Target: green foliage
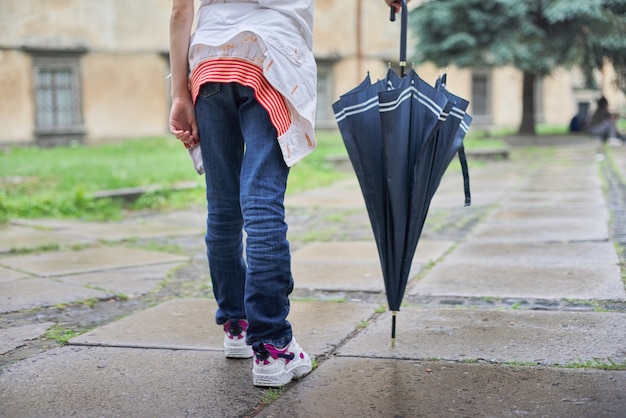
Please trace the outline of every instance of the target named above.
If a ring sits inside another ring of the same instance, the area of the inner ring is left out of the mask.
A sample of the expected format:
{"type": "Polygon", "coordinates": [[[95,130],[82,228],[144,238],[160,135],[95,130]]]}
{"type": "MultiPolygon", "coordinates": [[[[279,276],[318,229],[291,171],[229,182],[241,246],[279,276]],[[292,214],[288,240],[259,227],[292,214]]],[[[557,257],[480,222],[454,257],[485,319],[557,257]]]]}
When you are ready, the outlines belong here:
{"type": "Polygon", "coordinates": [[[472,66],[503,65],[511,63],[517,55],[526,56],[530,55],[529,49],[517,44],[518,36],[528,36],[532,34],[532,27],[523,24],[522,18],[526,12],[526,3],[513,0],[442,0],[425,2],[411,12],[411,26],[415,31],[419,40],[417,61],[431,61],[442,67],[452,63],[462,67],[472,66]]]}
{"type": "Polygon", "coordinates": [[[602,67],[607,60],[612,62],[617,75],[614,83],[626,93],[626,0],[588,0],[579,2],[567,0],[430,0],[422,3],[410,12],[411,26],[418,40],[415,56],[411,61],[422,62],[431,61],[441,68],[453,64],[460,67],[502,66],[511,65],[524,73],[523,111],[519,133],[534,134],[533,85],[535,79],[550,75],[556,68],[579,66],[585,75],[587,88],[595,88],[594,70],[602,67]]]}
{"type": "Polygon", "coordinates": [[[580,65],[584,68],[591,69],[599,67],[603,58],[614,60],[624,59],[626,51],[626,0],[590,0],[579,2],[564,0],[545,1],[541,0],[430,0],[411,11],[411,24],[419,40],[417,61],[431,61],[442,67],[452,63],[461,67],[472,66],[491,66],[512,65],[524,72],[542,76],[548,75],[559,66],[580,65]]]}

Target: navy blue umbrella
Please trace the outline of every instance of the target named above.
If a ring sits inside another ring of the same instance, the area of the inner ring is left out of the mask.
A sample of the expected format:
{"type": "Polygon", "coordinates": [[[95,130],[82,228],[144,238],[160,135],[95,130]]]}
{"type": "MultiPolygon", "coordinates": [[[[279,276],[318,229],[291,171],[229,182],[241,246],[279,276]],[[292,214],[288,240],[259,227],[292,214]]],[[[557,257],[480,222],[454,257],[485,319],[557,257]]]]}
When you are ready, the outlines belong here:
{"type": "Polygon", "coordinates": [[[379,93],[382,134],[383,153],[386,164],[387,202],[386,236],[387,265],[388,275],[383,274],[390,311],[398,311],[406,286],[413,257],[421,231],[427,207],[422,200],[430,200],[426,194],[428,185],[427,176],[433,163],[431,147],[436,130],[443,122],[444,109],[448,104],[447,97],[419,78],[415,71],[411,70],[398,88],[379,93]]]}
{"type": "Polygon", "coordinates": [[[407,6],[402,0],[400,76],[389,70],[385,78],[372,83],[368,75],[358,86],[341,96],[332,106],[339,128],[363,194],[378,250],[389,308],[392,312],[392,344],[395,339],[396,313],[400,308],[406,287],[412,262],[432,198],[447,167],[456,153],[460,154],[465,180],[466,204],[469,204],[469,184],[467,166],[462,149],[462,142],[471,119],[465,112],[468,102],[448,92],[445,86],[445,76],[439,80],[434,87],[425,82],[412,70],[405,74],[406,54],[407,6]]]}

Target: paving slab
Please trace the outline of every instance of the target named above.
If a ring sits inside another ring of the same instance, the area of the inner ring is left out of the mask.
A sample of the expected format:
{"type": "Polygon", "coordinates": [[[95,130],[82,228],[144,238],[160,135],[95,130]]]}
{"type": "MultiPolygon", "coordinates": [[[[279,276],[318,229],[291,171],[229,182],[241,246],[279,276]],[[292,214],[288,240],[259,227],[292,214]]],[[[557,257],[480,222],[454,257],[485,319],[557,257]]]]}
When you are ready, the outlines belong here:
{"type": "Polygon", "coordinates": [[[514,268],[527,266],[544,267],[552,266],[603,265],[616,265],[620,262],[612,242],[516,242],[475,242],[475,240],[469,240],[455,248],[455,249],[446,256],[445,263],[471,263],[483,266],[504,265],[514,268]]]}
{"type": "MultiPolygon", "coordinates": [[[[448,209],[463,208],[465,205],[465,192],[463,184],[463,176],[459,173],[455,173],[460,178],[445,178],[435,193],[430,203],[430,208],[443,210],[448,209]]],[[[472,178],[470,172],[471,192],[472,205],[468,209],[478,206],[495,204],[501,199],[502,191],[506,189],[505,182],[501,181],[496,182],[490,181],[486,184],[479,184],[476,180],[472,178]]]]}
{"type": "MultiPolygon", "coordinates": [[[[157,349],[202,350],[223,352],[223,329],[215,324],[214,316],[217,305],[213,299],[175,299],[72,338],[68,343],[75,345],[145,348],[157,349]]],[[[302,347],[313,356],[326,355],[352,333],[363,320],[368,320],[374,313],[377,306],[370,304],[292,301],[289,319],[293,327],[294,335],[302,347]]]]}
{"type": "Polygon", "coordinates": [[[141,238],[145,239],[149,238],[190,235],[204,235],[203,222],[195,226],[183,227],[177,224],[142,221],[133,224],[123,223],[114,224],[104,223],[93,223],[67,232],[79,236],[83,236],[106,241],[118,241],[137,238],[141,238]]]}
{"type": "Polygon", "coordinates": [[[27,341],[36,339],[42,335],[47,330],[55,324],[51,322],[44,322],[33,324],[13,327],[4,329],[0,329],[0,355],[4,354],[15,349],[23,346],[27,341]]]}
{"type": "Polygon", "coordinates": [[[186,350],[211,350],[218,351],[223,350],[223,331],[214,322],[214,313],[217,306],[213,299],[175,299],[139,312],[70,339],[69,343],[75,345],[84,345],[141,348],[156,348],[186,350]]]}
{"type": "Polygon", "coordinates": [[[10,269],[0,266],[0,283],[5,282],[13,281],[17,279],[19,279],[31,277],[29,274],[22,272],[10,269]]]}
{"type": "Polygon", "coordinates": [[[601,190],[603,184],[595,171],[589,169],[588,172],[581,173],[577,172],[565,172],[561,173],[547,172],[543,171],[532,174],[523,180],[518,186],[518,190],[527,191],[545,191],[560,192],[564,190],[575,191],[585,193],[594,190],[601,190]]]}
{"type": "Polygon", "coordinates": [[[565,190],[557,193],[543,190],[537,191],[513,191],[507,194],[505,199],[502,200],[501,207],[529,208],[527,207],[549,207],[582,208],[601,208],[605,207],[604,197],[601,190],[594,189],[582,193],[578,191],[573,191],[565,190]]]}
{"type": "Polygon", "coordinates": [[[305,209],[296,207],[286,208],[286,216],[289,227],[287,236],[291,243],[293,253],[305,244],[315,241],[327,241],[335,238],[340,234],[345,233],[345,240],[374,240],[372,229],[365,206],[357,208],[334,208],[328,211],[324,208],[312,209],[305,209]],[[342,231],[343,225],[346,225],[345,231],[342,231]]]}
{"type": "Polygon", "coordinates": [[[593,178],[597,178],[596,161],[596,156],[593,151],[585,154],[587,155],[558,151],[552,157],[552,161],[543,161],[533,167],[533,169],[528,175],[533,176],[550,175],[554,176],[561,175],[574,177],[579,176],[581,177],[587,175],[593,178]]]}
{"type": "MultiPolygon", "coordinates": [[[[470,169],[470,183],[472,207],[498,204],[502,199],[502,194],[511,189],[516,183],[518,175],[512,170],[504,172],[501,170],[496,170],[490,169],[491,165],[487,169],[474,172],[470,169]]],[[[445,209],[463,207],[465,197],[463,179],[460,171],[447,171],[429,206],[434,209],[445,209]]]]}
{"type": "Polygon", "coordinates": [[[127,219],[120,221],[96,222],[56,219],[18,220],[12,222],[19,225],[32,226],[55,231],[76,240],[78,239],[94,241],[98,240],[111,241],[118,241],[136,238],[147,238],[171,236],[180,236],[200,234],[204,234],[205,217],[200,212],[190,211],[185,211],[177,215],[171,214],[164,214],[159,217],[155,215],[127,219]]]}
{"type": "Polygon", "coordinates": [[[356,290],[375,292],[384,292],[384,284],[382,280],[382,273],[375,241],[347,241],[345,242],[320,242],[310,244],[292,254],[292,273],[295,279],[295,283],[298,289],[343,291],[356,290]]]}
{"type": "MultiPolygon", "coordinates": [[[[322,261],[314,262],[292,262],[292,273],[296,281],[298,290],[311,292],[318,291],[347,292],[357,292],[380,293],[384,292],[384,285],[380,263],[376,260],[372,260],[358,264],[335,263],[322,261]]],[[[413,273],[419,272],[419,265],[413,263],[411,271],[413,273]]]]}
{"type": "Polygon", "coordinates": [[[521,220],[537,218],[549,218],[557,220],[561,218],[578,219],[582,222],[589,220],[602,220],[606,222],[610,221],[610,215],[607,207],[577,208],[551,207],[553,208],[509,208],[497,209],[491,212],[487,218],[490,221],[500,221],[505,220],[509,221],[516,220],[521,220]]]}
{"type": "Polygon", "coordinates": [[[14,269],[46,277],[87,272],[162,263],[182,262],[187,261],[189,257],[155,251],[151,251],[135,248],[115,246],[100,246],[102,247],[89,248],[78,251],[55,251],[36,254],[17,255],[0,258],[0,265],[4,265],[14,269]]]}
{"type": "MultiPolygon", "coordinates": [[[[454,193],[443,193],[439,191],[437,192],[431,201],[430,210],[444,210],[460,208],[464,208],[465,199],[462,188],[460,190],[454,193]]],[[[502,192],[492,190],[480,191],[472,189],[471,192],[471,206],[465,208],[467,211],[472,210],[477,207],[494,205],[500,203],[502,199],[502,192]]]]}
{"type": "MultiPolygon", "coordinates": [[[[292,270],[298,289],[343,291],[355,291],[380,292],[384,291],[384,283],[376,243],[372,241],[337,241],[333,242],[319,242],[310,244],[292,254],[292,270]]],[[[425,265],[440,258],[454,243],[450,241],[425,240],[420,241],[413,261],[410,276],[417,274],[425,265]]]]}
{"type": "MultiPolygon", "coordinates": [[[[321,260],[333,261],[349,263],[352,262],[359,263],[374,260],[379,263],[378,251],[375,241],[334,241],[332,242],[317,242],[309,244],[293,253],[292,257],[298,262],[309,262],[321,260]]],[[[436,261],[440,258],[454,245],[454,241],[444,240],[422,239],[418,244],[414,259],[421,263],[427,263],[436,261]]]]}
{"type": "Polygon", "coordinates": [[[626,373],[585,370],[554,369],[542,367],[520,367],[468,364],[452,364],[445,362],[421,362],[404,360],[349,358],[338,357],[328,360],[300,383],[289,390],[257,416],[264,417],[465,417],[473,416],[490,417],[521,416],[548,417],[602,417],[621,418],[626,408],[626,373]]]}
{"type": "Polygon", "coordinates": [[[477,225],[468,239],[472,241],[513,242],[559,242],[582,241],[609,241],[609,232],[607,220],[600,218],[582,220],[577,217],[563,217],[557,218],[536,216],[523,219],[509,220],[490,220],[477,225]]]}
{"type": "Polygon", "coordinates": [[[210,417],[241,417],[258,405],[267,391],[252,386],[251,371],[251,360],[239,360],[225,359],[223,353],[199,351],[163,350],[144,350],[125,348],[82,347],[62,347],[28,358],[6,368],[0,375],[0,416],[14,418],[79,416],[77,417],[180,417],[187,416],[210,417]]]}
{"type": "Polygon", "coordinates": [[[156,288],[167,276],[170,271],[179,265],[179,263],[167,263],[163,264],[149,265],[137,267],[114,269],[114,270],[67,275],[55,277],[55,279],[65,283],[70,283],[85,286],[102,290],[112,295],[123,294],[129,297],[135,297],[146,294],[156,288]]]}
{"type": "Polygon", "coordinates": [[[455,361],[473,361],[479,359],[501,363],[510,362],[528,362],[545,365],[566,365],[598,360],[608,363],[609,359],[619,364],[626,360],[626,316],[620,313],[594,312],[499,311],[495,310],[440,309],[432,310],[413,307],[402,307],[397,316],[397,331],[395,345],[390,343],[391,313],[384,314],[339,349],[337,354],[342,356],[424,360],[429,359],[439,359],[455,361]]]}
{"type": "Polygon", "coordinates": [[[0,236],[2,236],[0,243],[0,253],[28,249],[39,248],[52,245],[67,246],[82,244],[93,242],[93,239],[78,237],[43,228],[35,228],[26,226],[9,224],[4,226],[0,226],[0,236]]]}
{"type": "MultiPolygon", "coordinates": [[[[619,266],[615,265],[560,265],[550,266],[520,265],[516,263],[493,265],[480,264],[472,262],[458,263],[445,262],[438,264],[421,279],[407,289],[407,293],[413,295],[482,297],[546,299],[572,299],[591,300],[624,299],[624,289],[619,266]]],[[[485,254],[486,259],[490,256],[485,254]]]]}
{"type": "Polygon", "coordinates": [[[171,224],[175,224],[179,226],[188,226],[194,228],[202,233],[204,233],[206,222],[207,210],[205,206],[197,207],[187,210],[179,210],[171,212],[166,212],[150,213],[141,217],[145,222],[166,223],[171,224]]]}
{"type": "Polygon", "coordinates": [[[361,208],[365,206],[362,194],[355,176],[346,180],[337,182],[330,186],[311,190],[294,194],[287,195],[285,199],[285,207],[296,207],[317,208],[321,207],[328,208],[361,208]]]}
{"type": "Polygon", "coordinates": [[[0,282],[0,313],[5,313],[69,303],[78,302],[83,300],[95,298],[96,299],[109,298],[111,294],[104,291],[87,288],[79,285],[67,283],[61,283],[57,281],[46,278],[33,277],[31,278],[0,282]]]}

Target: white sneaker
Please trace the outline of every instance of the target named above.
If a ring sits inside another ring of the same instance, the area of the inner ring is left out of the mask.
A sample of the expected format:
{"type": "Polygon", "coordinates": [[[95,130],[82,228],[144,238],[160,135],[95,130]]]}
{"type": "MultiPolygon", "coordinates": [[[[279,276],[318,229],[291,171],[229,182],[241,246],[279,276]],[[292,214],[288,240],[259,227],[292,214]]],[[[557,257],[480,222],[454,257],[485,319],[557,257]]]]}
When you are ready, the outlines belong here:
{"type": "Polygon", "coordinates": [[[225,335],[224,336],[224,353],[227,358],[249,358],[253,356],[253,352],[252,347],[246,344],[245,339],[248,326],[248,321],[233,319],[226,322],[223,326],[225,335]]]}
{"type": "Polygon", "coordinates": [[[312,369],[312,362],[310,357],[307,353],[303,351],[294,338],[291,341],[285,348],[279,349],[270,344],[256,343],[253,346],[255,357],[253,369],[253,382],[254,386],[273,387],[284,386],[294,379],[299,378],[309,373],[312,369]]]}

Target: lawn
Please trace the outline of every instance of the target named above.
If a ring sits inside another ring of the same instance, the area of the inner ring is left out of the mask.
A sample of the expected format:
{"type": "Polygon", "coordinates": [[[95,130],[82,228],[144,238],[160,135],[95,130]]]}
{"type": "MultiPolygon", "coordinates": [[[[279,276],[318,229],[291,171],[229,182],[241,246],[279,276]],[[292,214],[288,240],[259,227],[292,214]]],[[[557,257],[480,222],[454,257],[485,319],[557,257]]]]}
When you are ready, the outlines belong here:
{"type": "MultiPolygon", "coordinates": [[[[117,219],[123,216],[124,211],[146,209],[163,210],[188,207],[192,205],[203,204],[204,195],[203,188],[204,177],[196,174],[186,151],[180,143],[171,137],[159,137],[129,140],[112,144],[50,148],[28,147],[9,147],[0,152],[0,221],[16,218],[61,217],[93,219],[117,219]],[[91,196],[95,191],[158,185],[160,190],[147,193],[132,202],[112,198],[96,199],[91,196]],[[186,189],[175,191],[176,185],[186,184],[186,189]]],[[[292,169],[288,191],[293,192],[329,184],[346,175],[335,170],[327,160],[328,155],[345,155],[345,149],[338,133],[320,133],[318,137],[319,149],[292,169]]]]}
{"type": "MultiPolygon", "coordinates": [[[[196,174],[186,151],[180,143],[171,137],[136,139],[101,145],[82,145],[52,148],[26,147],[7,147],[0,153],[0,223],[15,218],[40,218],[45,217],[107,220],[122,218],[127,211],[179,209],[204,204],[203,177],[196,174]],[[93,193],[105,190],[130,188],[155,185],[159,188],[130,201],[118,198],[93,198],[93,193]],[[186,186],[182,191],[176,187],[182,184],[186,186]]],[[[332,131],[320,131],[317,136],[319,146],[317,150],[292,168],[289,180],[288,194],[327,185],[349,175],[336,169],[328,157],[348,157],[339,133],[332,131]]],[[[481,147],[498,147],[503,143],[496,138],[482,139],[479,133],[468,137],[466,146],[470,148],[481,147]]]]}

